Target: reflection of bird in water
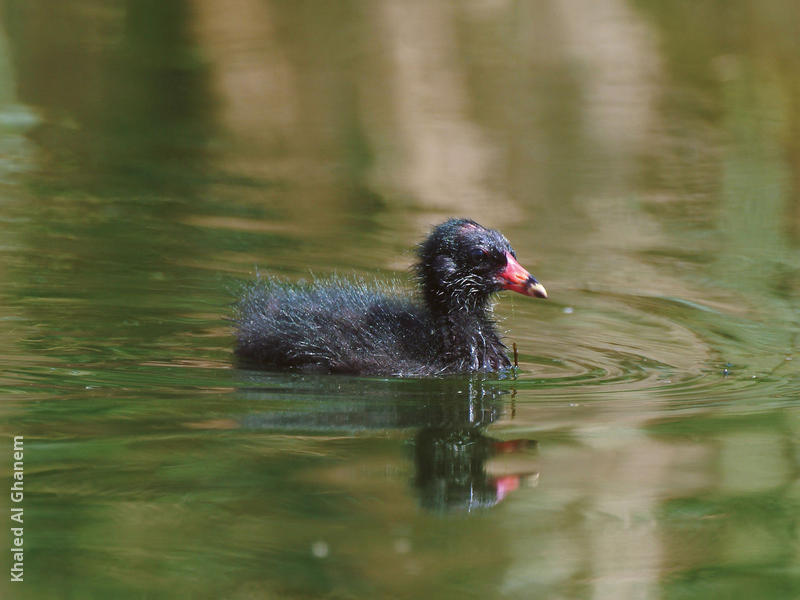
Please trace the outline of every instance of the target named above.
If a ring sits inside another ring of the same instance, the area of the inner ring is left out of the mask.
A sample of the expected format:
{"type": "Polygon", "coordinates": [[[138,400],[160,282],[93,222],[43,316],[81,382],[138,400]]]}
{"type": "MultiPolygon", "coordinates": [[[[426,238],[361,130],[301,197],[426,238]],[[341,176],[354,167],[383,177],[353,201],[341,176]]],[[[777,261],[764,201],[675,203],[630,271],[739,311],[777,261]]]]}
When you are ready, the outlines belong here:
{"type": "Polygon", "coordinates": [[[274,410],[243,415],[236,419],[192,424],[198,428],[240,427],[273,432],[329,435],[335,433],[416,429],[412,439],[415,470],[413,482],[421,506],[434,512],[468,512],[493,506],[521,486],[534,484],[537,476],[534,452],[536,444],[533,440],[497,440],[485,434],[486,428],[503,414],[503,398],[509,393],[496,382],[481,377],[434,379],[412,382],[400,380],[366,382],[362,379],[316,375],[278,374],[255,371],[237,371],[244,384],[239,393],[245,400],[275,404],[277,398],[289,397],[274,410]]]}
{"type": "Polygon", "coordinates": [[[434,429],[422,429],[415,438],[415,461],[417,468],[415,484],[423,507],[439,512],[467,512],[494,506],[523,484],[534,485],[538,479],[529,449],[535,447],[536,441],[522,440],[498,441],[484,435],[480,429],[473,428],[457,431],[434,429]],[[524,466],[522,471],[510,471],[500,468],[494,474],[487,469],[488,463],[499,453],[509,453],[509,451],[529,459],[516,467],[524,466]]]}
{"type": "Polygon", "coordinates": [[[545,288],[519,264],[509,243],[499,232],[485,228],[470,220],[452,219],[436,227],[420,247],[416,269],[421,288],[421,297],[417,300],[388,295],[381,289],[338,279],[314,282],[306,286],[287,284],[270,279],[256,282],[248,289],[238,305],[236,354],[244,362],[254,366],[270,368],[293,367],[335,372],[412,376],[476,371],[489,372],[510,367],[510,362],[490,315],[490,297],[500,290],[511,290],[530,296],[547,298],[545,288]]]}

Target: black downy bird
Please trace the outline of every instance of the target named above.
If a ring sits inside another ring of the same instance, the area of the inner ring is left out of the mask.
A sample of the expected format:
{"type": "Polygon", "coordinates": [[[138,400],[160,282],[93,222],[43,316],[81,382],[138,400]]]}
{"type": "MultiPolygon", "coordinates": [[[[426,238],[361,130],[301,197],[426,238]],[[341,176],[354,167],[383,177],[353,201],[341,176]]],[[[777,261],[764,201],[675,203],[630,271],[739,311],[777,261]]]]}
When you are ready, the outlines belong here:
{"type": "Polygon", "coordinates": [[[235,353],[244,365],[268,369],[298,368],[308,370],[371,375],[418,376],[476,372],[491,372],[508,368],[511,364],[491,316],[491,296],[502,290],[511,290],[530,297],[547,298],[545,287],[517,262],[515,252],[503,235],[468,219],[451,219],[437,226],[418,248],[418,261],[415,268],[420,288],[418,296],[398,295],[396,285],[367,284],[338,278],[314,281],[307,285],[285,283],[271,278],[256,281],[247,288],[236,309],[237,339],[235,353]]]}

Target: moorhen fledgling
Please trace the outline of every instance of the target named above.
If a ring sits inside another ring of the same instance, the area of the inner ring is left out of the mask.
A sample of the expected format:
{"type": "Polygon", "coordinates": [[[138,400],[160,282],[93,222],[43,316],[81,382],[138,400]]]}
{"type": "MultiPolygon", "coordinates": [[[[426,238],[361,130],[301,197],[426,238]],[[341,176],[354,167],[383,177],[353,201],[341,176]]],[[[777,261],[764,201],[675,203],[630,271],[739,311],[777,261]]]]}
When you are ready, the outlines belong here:
{"type": "Polygon", "coordinates": [[[491,317],[490,297],[496,292],[507,289],[529,296],[547,298],[546,289],[517,262],[515,252],[503,235],[468,219],[451,219],[437,226],[418,248],[419,259],[415,267],[421,289],[418,298],[397,295],[393,285],[367,284],[335,278],[303,285],[286,283],[272,279],[260,280],[249,286],[236,308],[237,339],[235,353],[246,364],[263,368],[298,368],[356,374],[415,376],[473,372],[491,372],[510,367],[510,362],[491,317]]]}

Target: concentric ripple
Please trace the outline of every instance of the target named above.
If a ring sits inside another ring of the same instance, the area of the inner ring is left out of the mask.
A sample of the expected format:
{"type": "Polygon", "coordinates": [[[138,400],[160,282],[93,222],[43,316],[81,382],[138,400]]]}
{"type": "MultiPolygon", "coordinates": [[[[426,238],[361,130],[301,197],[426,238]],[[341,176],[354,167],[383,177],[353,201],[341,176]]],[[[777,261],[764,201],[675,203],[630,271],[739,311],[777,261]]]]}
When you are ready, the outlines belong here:
{"type": "Polygon", "coordinates": [[[515,386],[523,388],[545,388],[552,394],[576,389],[657,390],[671,396],[703,394],[718,388],[729,390],[738,381],[737,388],[755,383],[768,384],[776,364],[783,370],[793,366],[786,357],[787,348],[764,343],[764,339],[781,339],[764,332],[763,325],[755,329],[753,321],[696,303],[668,297],[581,292],[570,297],[576,308],[551,304],[545,309],[516,307],[509,340],[519,347],[519,371],[515,386]],[[749,340],[755,330],[759,339],[749,340]]]}

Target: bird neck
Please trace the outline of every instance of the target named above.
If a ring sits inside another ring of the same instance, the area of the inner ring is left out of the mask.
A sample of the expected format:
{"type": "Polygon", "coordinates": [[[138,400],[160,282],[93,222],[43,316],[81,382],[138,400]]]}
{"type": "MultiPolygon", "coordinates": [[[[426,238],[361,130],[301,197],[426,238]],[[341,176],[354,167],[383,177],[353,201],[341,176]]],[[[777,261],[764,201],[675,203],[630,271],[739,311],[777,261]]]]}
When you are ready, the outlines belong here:
{"type": "Polygon", "coordinates": [[[488,303],[477,310],[473,307],[468,309],[460,305],[445,312],[433,313],[434,322],[436,323],[437,337],[442,347],[442,355],[445,362],[459,370],[481,370],[492,371],[509,365],[508,360],[505,354],[505,349],[494,327],[494,323],[490,317],[488,303]]]}
{"type": "Polygon", "coordinates": [[[435,319],[454,318],[461,322],[466,323],[470,321],[480,322],[488,320],[491,307],[489,296],[482,294],[451,294],[441,291],[433,291],[429,286],[424,289],[424,300],[435,319]]]}
{"type": "Polygon", "coordinates": [[[484,310],[478,313],[468,311],[458,310],[435,316],[435,320],[441,333],[443,340],[447,346],[452,348],[482,345],[482,340],[485,340],[487,333],[494,333],[494,327],[484,310]]]}

